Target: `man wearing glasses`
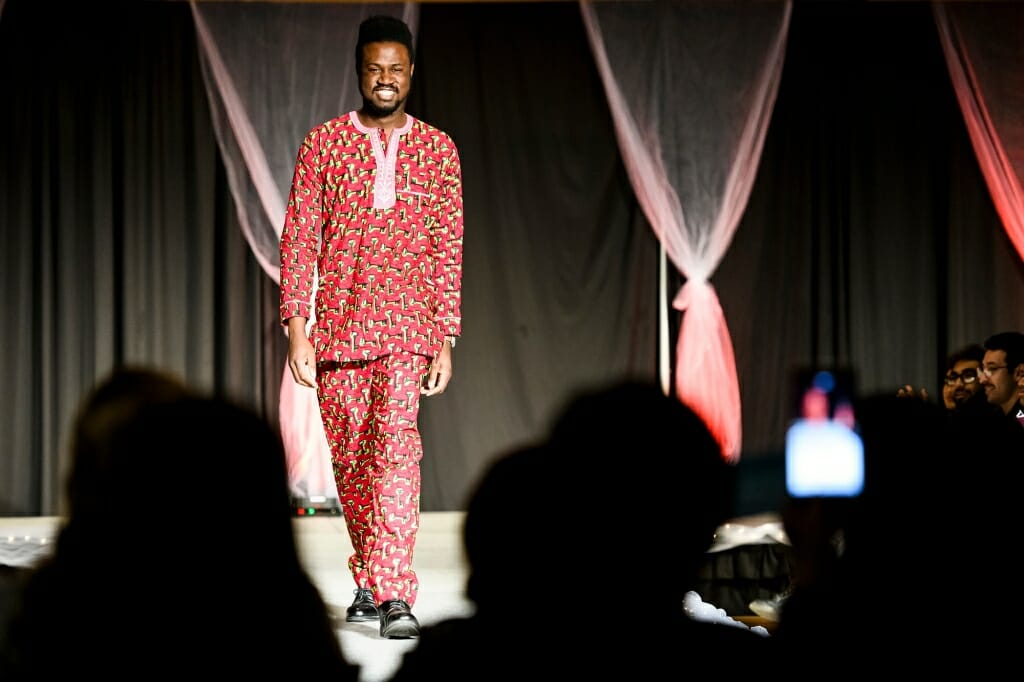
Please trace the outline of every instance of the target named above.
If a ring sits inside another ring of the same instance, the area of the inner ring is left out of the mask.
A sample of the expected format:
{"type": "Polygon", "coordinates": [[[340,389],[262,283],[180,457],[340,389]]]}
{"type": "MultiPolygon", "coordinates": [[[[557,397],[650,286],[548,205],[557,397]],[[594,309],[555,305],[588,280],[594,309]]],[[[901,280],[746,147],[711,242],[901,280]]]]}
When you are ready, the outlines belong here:
{"type": "Polygon", "coordinates": [[[1024,361],[1024,334],[1017,332],[1002,332],[990,336],[984,343],[985,352],[979,372],[978,379],[985,393],[988,403],[998,407],[1006,417],[1024,428],[1024,411],[1017,383],[1024,361]]]}
{"type": "Polygon", "coordinates": [[[980,344],[971,344],[951,354],[947,360],[947,368],[943,379],[942,396],[944,405],[948,411],[952,411],[979,404],[986,405],[985,393],[980,390],[979,375],[979,368],[982,363],[985,351],[980,344]]]}
{"type": "MultiPolygon", "coordinates": [[[[949,415],[968,410],[975,412],[981,411],[985,412],[993,409],[987,402],[979,380],[979,369],[986,351],[980,344],[974,343],[956,350],[947,357],[945,373],[942,378],[942,402],[949,415]]],[[[925,387],[918,390],[908,384],[898,388],[897,395],[901,397],[916,397],[926,400],[930,398],[925,387]]]]}

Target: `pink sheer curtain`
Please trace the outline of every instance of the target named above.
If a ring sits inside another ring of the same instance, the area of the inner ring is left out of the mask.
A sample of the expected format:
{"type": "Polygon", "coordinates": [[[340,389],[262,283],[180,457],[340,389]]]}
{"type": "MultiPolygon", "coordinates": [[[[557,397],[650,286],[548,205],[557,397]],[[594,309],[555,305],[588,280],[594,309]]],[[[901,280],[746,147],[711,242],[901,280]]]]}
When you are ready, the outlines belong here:
{"type": "MultiPolygon", "coordinates": [[[[638,200],[667,255],[687,280],[671,304],[683,313],[676,349],[675,389],[678,397],[702,415],[721,444],[727,460],[738,461],[742,443],[742,420],[738,379],[731,338],[721,306],[710,279],[730,243],[749,198],[780,81],[791,12],[791,2],[590,2],[582,0],[580,5],[587,33],[606,92],[625,165],[638,200]]],[[[663,358],[662,373],[667,387],[668,362],[663,358]]]]}
{"type": "Polygon", "coordinates": [[[1024,193],[1021,188],[1024,177],[1024,4],[1018,3],[957,3],[933,3],[933,12],[951,78],[980,167],[1003,225],[1019,256],[1024,260],[1024,193]]]}
{"type": "MultiPolygon", "coordinates": [[[[241,228],[259,264],[275,282],[279,282],[278,246],[298,143],[315,124],[358,107],[361,102],[352,59],[360,21],[373,13],[401,16],[416,33],[419,6],[413,3],[190,2],[212,119],[241,228]]],[[[288,459],[292,495],[313,502],[337,500],[326,437],[323,430],[315,391],[295,385],[284,357],[279,409],[280,427],[288,459]]]]}

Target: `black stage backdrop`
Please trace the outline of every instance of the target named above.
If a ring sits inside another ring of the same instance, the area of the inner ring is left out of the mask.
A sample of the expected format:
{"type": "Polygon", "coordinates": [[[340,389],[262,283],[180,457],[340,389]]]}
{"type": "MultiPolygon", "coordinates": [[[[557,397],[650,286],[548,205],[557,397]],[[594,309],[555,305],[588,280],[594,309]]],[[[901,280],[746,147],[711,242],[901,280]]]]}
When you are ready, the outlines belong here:
{"type": "MultiPolygon", "coordinates": [[[[5,361],[0,366],[0,515],[61,514],[69,423],[84,393],[116,364],[149,364],[174,371],[196,385],[249,403],[275,421],[286,344],[277,321],[277,286],[259,268],[239,230],[211,125],[189,6],[183,2],[58,3],[45,0],[7,0],[0,16],[0,203],[5,361]]],[[[925,386],[936,396],[943,357],[953,348],[1004,329],[1024,329],[1024,268],[1000,225],[976,163],[947,75],[927,2],[796,4],[780,91],[749,208],[713,281],[732,333],[743,403],[740,513],[773,509],[779,495],[778,460],[785,425],[788,372],[797,365],[840,363],[855,367],[862,392],[891,391],[904,381],[925,386]]],[[[423,403],[423,511],[459,510],[489,460],[521,442],[542,436],[556,407],[576,388],[629,376],[657,378],[659,248],[629,186],[576,3],[424,3],[421,7],[417,70],[408,111],[451,132],[461,150],[465,184],[464,335],[455,354],[456,374],[448,393],[423,403]]],[[[228,489],[196,503],[244,505],[245,491],[228,489]]],[[[130,509],[160,502],[135,489],[124,494],[130,509]]],[[[623,466],[638,464],[649,445],[638,439],[637,452],[623,453],[623,466]]]]}

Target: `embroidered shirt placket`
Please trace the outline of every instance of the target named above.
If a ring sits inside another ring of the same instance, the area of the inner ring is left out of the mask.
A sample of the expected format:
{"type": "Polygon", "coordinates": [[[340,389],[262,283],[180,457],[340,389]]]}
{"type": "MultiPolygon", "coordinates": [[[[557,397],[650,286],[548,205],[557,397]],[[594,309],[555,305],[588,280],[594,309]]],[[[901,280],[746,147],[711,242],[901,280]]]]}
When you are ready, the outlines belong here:
{"type": "Polygon", "coordinates": [[[396,138],[397,130],[392,130],[386,145],[386,152],[379,133],[370,135],[377,170],[374,183],[374,209],[388,209],[393,207],[396,202],[395,180],[398,144],[396,138]]]}

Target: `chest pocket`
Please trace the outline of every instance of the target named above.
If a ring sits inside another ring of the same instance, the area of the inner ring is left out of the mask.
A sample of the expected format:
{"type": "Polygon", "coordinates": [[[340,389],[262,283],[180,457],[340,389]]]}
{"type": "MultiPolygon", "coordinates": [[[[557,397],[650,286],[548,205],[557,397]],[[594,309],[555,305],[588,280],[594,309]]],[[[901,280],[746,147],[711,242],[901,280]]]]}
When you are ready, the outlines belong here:
{"type": "Polygon", "coordinates": [[[414,214],[419,214],[425,211],[432,198],[431,190],[433,182],[430,172],[411,168],[407,168],[400,174],[396,174],[396,199],[403,204],[414,214]]]}

